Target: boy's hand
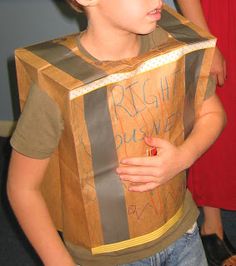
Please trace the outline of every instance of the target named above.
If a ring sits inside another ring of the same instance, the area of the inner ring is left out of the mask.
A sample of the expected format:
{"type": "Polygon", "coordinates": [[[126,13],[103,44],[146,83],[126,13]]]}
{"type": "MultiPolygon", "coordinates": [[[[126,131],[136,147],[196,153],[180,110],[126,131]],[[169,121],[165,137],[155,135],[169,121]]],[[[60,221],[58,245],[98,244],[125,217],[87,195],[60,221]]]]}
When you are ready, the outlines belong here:
{"type": "Polygon", "coordinates": [[[152,147],[156,147],[157,151],[157,155],[150,157],[140,157],[126,158],[120,161],[124,166],[117,167],[117,172],[122,180],[131,182],[129,189],[131,191],[142,192],[146,191],[151,190],[165,183],[173,177],[175,176],[187,167],[187,155],[181,148],[181,146],[177,147],[166,140],[158,138],[145,138],[145,142],[152,147]]]}

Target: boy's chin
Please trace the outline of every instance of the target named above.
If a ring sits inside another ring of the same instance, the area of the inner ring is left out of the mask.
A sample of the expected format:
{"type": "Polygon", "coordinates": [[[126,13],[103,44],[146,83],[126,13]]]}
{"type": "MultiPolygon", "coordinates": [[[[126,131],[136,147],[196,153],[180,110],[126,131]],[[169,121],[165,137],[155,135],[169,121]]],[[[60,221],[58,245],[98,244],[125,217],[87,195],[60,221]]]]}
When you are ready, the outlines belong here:
{"type": "Polygon", "coordinates": [[[157,23],[152,23],[151,25],[141,28],[138,29],[139,34],[143,35],[148,34],[154,31],[157,27],[157,23]]]}
{"type": "Polygon", "coordinates": [[[140,30],[136,33],[140,35],[145,35],[150,33],[154,31],[157,27],[156,25],[155,27],[151,28],[147,30],[148,29],[144,30],[140,30]]]}

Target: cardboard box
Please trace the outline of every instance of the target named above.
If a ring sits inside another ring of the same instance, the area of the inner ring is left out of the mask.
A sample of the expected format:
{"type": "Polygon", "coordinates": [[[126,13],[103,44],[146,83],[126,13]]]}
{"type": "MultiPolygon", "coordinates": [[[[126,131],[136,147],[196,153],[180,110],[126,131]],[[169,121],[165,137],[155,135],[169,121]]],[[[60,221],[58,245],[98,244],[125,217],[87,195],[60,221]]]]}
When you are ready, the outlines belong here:
{"type": "Polygon", "coordinates": [[[180,145],[192,129],[196,113],[206,97],[209,71],[216,40],[165,6],[158,28],[167,36],[165,42],[155,46],[148,52],[135,58],[113,62],[98,62],[85,55],[78,46],[77,34],[16,50],[16,60],[20,100],[22,109],[31,86],[34,82],[51,97],[60,107],[65,127],[58,149],[53,156],[42,189],[52,217],[58,230],[62,231],[67,242],[90,249],[93,254],[105,253],[135,246],[154,240],[161,236],[177,222],[182,215],[185,192],[185,172],[181,173],[165,184],[149,192],[141,193],[133,193],[128,191],[129,184],[121,182],[115,171],[123,157],[145,156],[150,148],[144,144],[144,136],[157,136],[168,140],[175,145],[180,145]]]}

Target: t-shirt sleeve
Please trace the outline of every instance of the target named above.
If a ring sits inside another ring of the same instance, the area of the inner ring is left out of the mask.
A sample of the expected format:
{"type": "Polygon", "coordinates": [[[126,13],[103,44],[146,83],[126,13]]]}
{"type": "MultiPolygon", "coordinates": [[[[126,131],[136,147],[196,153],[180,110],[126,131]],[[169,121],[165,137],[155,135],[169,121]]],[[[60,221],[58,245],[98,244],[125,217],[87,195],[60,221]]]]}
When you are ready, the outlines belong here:
{"type": "Polygon", "coordinates": [[[48,95],[37,86],[33,85],[31,89],[21,115],[18,121],[16,128],[10,141],[12,147],[18,152],[32,158],[41,159],[48,158],[54,151],[58,145],[59,140],[63,129],[63,122],[59,107],[48,95]]]}

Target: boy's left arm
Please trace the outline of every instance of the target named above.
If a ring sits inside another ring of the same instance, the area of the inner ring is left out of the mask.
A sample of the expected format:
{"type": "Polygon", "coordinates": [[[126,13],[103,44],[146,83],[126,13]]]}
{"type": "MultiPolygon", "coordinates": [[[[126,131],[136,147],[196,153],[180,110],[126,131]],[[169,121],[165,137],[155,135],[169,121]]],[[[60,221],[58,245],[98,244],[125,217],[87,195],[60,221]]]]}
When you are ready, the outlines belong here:
{"type": "Polygon", "coordinates": [[[129,190],[140,192],[151,190],[160,185],[168,181],[182,171],[188,168],[213,144],[223,129],[226,123],[226,116],[223,108],[218,96],[214,95],[203,102],[203,104],[197,114],[196,120],[192,131],[186,140],[179,146],[175,146],[166,140],[158,138],[145,138],[145,142],[152,147],[156,147],[157,151],[157,156],[148,157],[126,158],[121,161],[121,166],[117,168],[117,172],[121,179],[122,180],[130,182],[129,190]]]}

